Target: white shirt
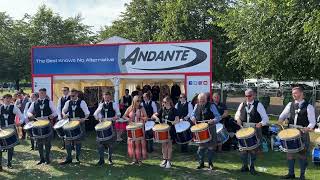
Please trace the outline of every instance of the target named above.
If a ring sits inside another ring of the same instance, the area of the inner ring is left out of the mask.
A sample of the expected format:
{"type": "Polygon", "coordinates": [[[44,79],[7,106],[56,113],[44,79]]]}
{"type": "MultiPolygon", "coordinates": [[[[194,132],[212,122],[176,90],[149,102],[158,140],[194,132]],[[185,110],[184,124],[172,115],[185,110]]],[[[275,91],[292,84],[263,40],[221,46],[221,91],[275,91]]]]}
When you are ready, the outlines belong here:
{"type": "Polygon", "coordinates": [[[24,120],[25,118],[25,123],[28,123],[28,111],[29,107],[28,109],[29,104],[33,103],[29,101],[30,102],[27,102],[23,112],[24,120]]]}
{"type": "MultiPolygon", "coordinates": [[[[181,101],[181,104],[185,105],[183,104],[188,103],[188,112],[187,117],[189,117],[189,119],[192,115],[193,110],[193,106],[191,102],[187,102],[183,103],[181,101]]],[[[175,106],[175,109],[179,110],[178,109],[178,102],[175,106]]]]}
{"type": "MultiPolygon", "coordinates": [[[[90,112],[86,103],[84,100],[81,100],[80,107],[83,111],[85,115],[85,118],[88,118],[90,114],[90,112]]],[[[62,113],[66,114],[67,110],[68,111],[69,107],[70,101],[72,100],[68,100],[68,102],[67,100],[62,110],[62,113]]],[[[69,111],[68,113],[68,115],[70,115],[69,112],[70,113],[69,111]]]]}
{"type": "Polygon", "coordinates": [[[69,96],[64,96],[60,98],[59,99],[57,105],[57,112],[59,121],[61,119],[62,119],[61,115],[62,113],[61,109],[64,107],[61,107],[61,99],[63,98],[67,99],[68,97],[69,96]]]}
{"type": "MultiPolygon", "coordinates": [[[[13,113],[13,114],[17,115],[19,118],[19,123],[23,123],[25,120],[25,119],[19,108],[15,105],[14,104],[13,113]]],[[[3,104],[1,107],[0,105],[1,109],[3,105],[3,108],[6,108],[12,104],[8,105],[3,104]]]]}
{"type": "MultiPolygon", "coordinates": [[[[107,102],[103,102],[105,103],[100,103],[98,107],[94,113],[95,120],[96,118],[97,120],[102,118],[102,116],[100,112],[102,111],[103,105],[104,104],[107,102]]],[[[112,102],[113,108],[116,113],[116,116],[120,117],[121,115],[118,105],[116,103],[112,102]]],[[[112,117],[107,117],[110,118],[114,118],[112,117]]]]}
{"type": "MultiPolygon", "coordinates": [[[[310,104],[308,104],[307,109],[307,113],[309,124],[307,127],[312,129],[313,128],[315,127],[316,123],[315,115],[315,111],[314,107],[310,104]]],[[[291,105],[292,102],[289,102],[286,106],[282,113],[280,114],[279,119],[281,121],[283,121],[289,117],[291,105]]],[[[299,103],[300,106],[304,101],[303,99],[302,101],[298,102],[299,101],[295,101],[295,103],[299,103]]]]}
{"type": "MultiPolygon", "coordinates": [[[[264,126],[268,124],[269,120],[268,116],[264,107],[262,104],[262,103],[259,102],[257,106],[257,110],[260,115],[262,120],[261,119],[261,124],[264,126]]],[[[238,120],[240,119],[240,111],[242,108],[243,107],[243,103],[242,102],[239,106],[235,115],[235,119],[238,120]]],[[[250,103],[252,107],[253,105],[253,103],[254,101],[250,102],[247,102],[247,105],[248,107],[250,103]]]]}
{"type": "MultiPolygon", "coordinates": [[[[51,116],[56,117],[57,115],[56,109],[52,101],[50,99],[49,101],[49,108],[50,108],[52,112],[51,116]]],[[[28,110],[27,115],[28,117],[32,117],[34,114],[33,115],[34,107],[34,103],[33,101],[29,109],[28,110]]],[[[40,98],[37,100],[46,100],[44,99],[40,99],[40,98]]]]}
{"type": "MultiPolygon", "coordinates": [[[[158,112],[156,104],[154,101],[150,101],[152,102],[151,105],[153,110],[153,114],[154,113],[158,112]]],[[[151,102],[149,101],[145,101],[145,104],[149,104],[151,102]]],[[[142,102],[141,105],[142,106],[144,107],[142,102]]]]}

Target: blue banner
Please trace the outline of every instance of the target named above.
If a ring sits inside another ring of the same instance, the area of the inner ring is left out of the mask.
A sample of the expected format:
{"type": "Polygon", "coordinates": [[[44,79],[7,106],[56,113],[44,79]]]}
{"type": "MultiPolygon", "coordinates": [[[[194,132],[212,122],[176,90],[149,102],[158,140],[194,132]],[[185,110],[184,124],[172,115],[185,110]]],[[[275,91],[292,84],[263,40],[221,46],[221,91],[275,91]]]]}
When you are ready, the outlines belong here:
{"type": "Polygon", "coordinates": [[[33,74],[37,75],[60,74],[93,74],[116,73],[120,73],[118,62],[118,58],[119,46],[115,45],[113,46],[92,46],[62,47],[58,47],[36,48],[33,49],[33,74]]]}

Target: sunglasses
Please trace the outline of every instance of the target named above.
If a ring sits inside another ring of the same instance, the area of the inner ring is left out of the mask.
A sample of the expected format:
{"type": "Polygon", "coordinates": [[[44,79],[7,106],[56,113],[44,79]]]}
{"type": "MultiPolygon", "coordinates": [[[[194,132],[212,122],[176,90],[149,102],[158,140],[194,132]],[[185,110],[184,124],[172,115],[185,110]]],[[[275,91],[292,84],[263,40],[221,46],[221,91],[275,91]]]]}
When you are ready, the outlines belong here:
{"type": "Polygon", "coordinates": [[[247,95],[244,97],[252,97],[252,95],[247,95]]]}
{"type": "Polygon", "coordinates": [[[75,95],[70,95],[70,97],[75,97],[75,95]]]}

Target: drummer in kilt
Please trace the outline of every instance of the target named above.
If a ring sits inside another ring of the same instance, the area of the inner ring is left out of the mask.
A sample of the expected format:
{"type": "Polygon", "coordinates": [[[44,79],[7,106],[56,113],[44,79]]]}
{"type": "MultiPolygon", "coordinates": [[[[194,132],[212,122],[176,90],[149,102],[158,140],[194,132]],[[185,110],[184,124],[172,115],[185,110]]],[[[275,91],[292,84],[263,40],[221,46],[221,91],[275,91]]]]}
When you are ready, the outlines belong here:
{"type": "Polygon", "coordinates": [[[85,101],[78,98],[79,93],[76,89],[72,89],[71,92],[70,97],[71,99],[66,102],[62,110],[62,114],[64,118],[68,118],[71,120],[74,118],[80,121],[80,123],[82,131],[82,136],[77,139],[72,141],[68,140],[65,140],[65,143],[67,154],[66,160],[60,163],[60,165],[63,165],[72,163],[72,142],[75,146],[76,156],[77,163],[80,163],[81,145],[81,141],[83,140],[85,131],[84,124],[85,120],[89,117],[90,113],[88,109],[88,107],[85,101]]]}
{"type": "MultiPolygon", "coordinates": [[[[48,117],[49,121],[58,116],[57,115],[56,110],[54,105],[52,101],[47,98],[46,90],[45,88],[41,88],[40,90],[39,88],[39,99],[32,103],[29,109],[28,110],[28,115],[29,119],[33,119],[43,117],[48,117]]],[[[44,164],[42,163],[50,164],[51,143],[52,137],[53,136],[49,136],[49,137],[35,140],[37,141],[38,149],[40,157],[40,162],[37,163],[37,165],[44,164]],[[45,147],[45,158],[44,155],[44,145],[45,147]]]]}
{"type": "MultiPolygon", "coordinates": [[[[13,95],[7,94],[3,96],[3,104],[0,108],[0,128],[2,129],[10,127],[12,128],[16,128],[15,125],[15,117],[16,115],[21,119],[19,120],[23,122],[24,117],[21,112],[20,109],[15,106],[16,105],[11,104],[12,96],[13,95]]],[[[12,169],[12,163],[11,163],[14,151],[14,147],[7,149],[8,160],[7,167],[10,169],[12,169]]],[[[2,150],[0,150],[0,171],[2,171],[2,150]]],[[[21,123],[20,121],[19,124],[21,123]]]]}
{"type": "MultiPolygon", "coordinates": [[[[256,131],[258,139],[259,139],[261,143],[262,137],[262,127],[267,125],[269,121],[268,114],[267,116],[266,111],[263,105],[257,100],[255,100],[255,92],[251,89],[250,88],[245,91],[245,94],[246,100],[240,104],[237,111],[235,115],[235,119],[240,127],[254,127],[256,131]]],[[[254,175],[256,174],[254,163],[256,159],[256,155],[259,149],[259,147],[257,147],[257,148],[253,150],[247,151],[246,150],[240,151],[240,155],[242,162],[241,172],[245,172],[250,171],[251,174],[254,175]],[[250,162],[250,170],[248,166],[248,165],[250,162]]]]}
{"type": "Polygon", "coordinates": [[[115,143],[117,136],[117,134],[115,130],[115,120],[117,120],[121,114],[118,106],[112,100],[112,98],[111,93],[107,92],[103,92],[103,99],[101,103],[99,105],[97,109],[94,113],[94,118],[95,116],[96,120],[102,121],[103,120],[112,119],[112,121],[113,129],[115,134],[113,136],[111,140],[103,142],[98,142],[99,161],[96,165],[101,166],[105,164],[104,155],[105,148],[108,148],[108,162],[111,166],[113,164],[112,159],[113,148],[113,144],[115,143]]]}
{"type": "MultiPolygon", "coordinates": [[[[301,87],[294,87],[292,90],[292,96],[294,100],[293,102],[289,102],[279,117],[279,123],[283,123],[285,120],[285,124],[288,124],[292,128],[296,128],[300,129],[302,138],[302,142],[304,143],[305,149],[297,153],[299,157],[300,171],[300,178],[301,180],[305,179],[305,172],[307,165],[307,153],[309,149],[310,142],[310,138],[309,133],[314,128],[316,123],[315,116],[315,112],[314,107],[305,100],[303,90],[301,87]]],[[[294,157],[295,153],[287,153],[288,169],[288,174],[282,177],[284,179],[295,179],[294,168],[295,161],[294,157]]]]}
{"type": "MultiPolygon", "coordinates": [[[[24,112],[23,112],[25,120],[25,124],[26,124],[30,121],[35,119],[32,119],[28,118],[28,110],[33,102],[37,101],[38,97],[39,99],[39,94],[37,93],[32,93],[30,98],[31,100],[29,103],[28,101],[25,107],[24,112]]],[[[27,134],[30,136],[31,150],[35,150],[36,149],[35,146],[35,142],[34,138],[32,138],[33,135],[31,134],[27,134]]]]}
{"type": "MultiPolygon", "coordinates": [[[[183,94],[180,94],[178,103],[175,106],[176,109],[179,115],[180,120],[189,121],[191,124],[190,118],[192,114],[193,110],[193,106],[192,106],[191,102],[187,102],[187,98],[185,94],[181,93],[183,94]]],[[[188,152],[188,143],[184,144],[181,144],[181,152],[185,153],[188,152]]]]}
{"type": "Polygon", "coordinates": [[[216,128],[215,124],[217,124],[220,120],[220,115],[215,105],[211,104],[208,100],[207,95],[204,93],[200,93],[198,96],[198,103],[196,104],[192,113],[191,120],[192,120],[194,124],[201,123],[202,121],[206,121],[207,122],[209,126],[209,130],[212,137],[213,138],[209,141],[205,143],[200,143],[198,149],[197,153],[199,162],[199,167],[198,165],[197,169],[201,169],[205,167],[204,164],[204,158],[206,149],[208,149],[208,159],[209,169],[213,171],[213,161],[214,149],[216,145],[217,139],[216,132],[216,128]]]}
{"type": "Polygon", "coordinates": [[[172,141],[175,140],[176,136],[176,131],[174,125],[179,122],[179,116],[177,111],[174,107],[174,105],[172,99],[168,96],[163,99],[163,105],[157,113],[153,114],[152,119],[155,119],[157,123],[165,123],[169,125],[170,127],[170,137],[171,139],[167,142],[162,143],[162,148],[163,160],[160,165],[160,167],[171,168],[172,150],[172,141]]]}

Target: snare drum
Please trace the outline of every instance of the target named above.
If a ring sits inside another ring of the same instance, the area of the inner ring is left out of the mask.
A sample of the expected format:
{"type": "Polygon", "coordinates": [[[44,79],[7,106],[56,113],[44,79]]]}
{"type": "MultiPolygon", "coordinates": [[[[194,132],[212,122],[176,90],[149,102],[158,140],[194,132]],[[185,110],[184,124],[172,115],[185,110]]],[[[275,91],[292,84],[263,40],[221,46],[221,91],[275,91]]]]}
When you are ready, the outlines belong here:
{"type": "Polygon", "coordinates": [[[76,120],[71,120],[73,121],[70,121],[63,126],[63,128],[65,135],[65,139],[70,141],[79,139],[79,137],[80,139],[83,133],[81,128],[80,121],[76,120]]]}
{"type": "Polygon", "coordinates": [[[113,128],[112,123],[111,121],[104,121],[99,123],[95,126],[96,134],[97,132],[97,136],[96,138],[98,142],[107,141],[111,139],[114,135],[114,131],[113,128]]]}
{"type": "Polygon", "coordinates": [[[301,134],[299,130],[295,128],[291,128],[287,129],[280,131],[278,135],[280,139],[281,145],[284,152],[292,153],[296,153],[304,149],[304,144],[302,143],[302,139],[301,134]]]}
{"type": "Polygon", "coordinates": [[[180,122],[176,124],[175,123],[176,135],[176,140],[177,144],[185,144],[189,143],[192,139],[192,134],[190,129],[191,125],[188,121],[182,121],[180,122]]]}
{"type": "Polygon", "coordinates": [[[5,128],[0,130],[0,151],[5,149],[9,149],[15,146],[19,143],[18,136],[16,130],[13,128],[5,128]]]}
{"type": "Polygon", "coordinates": [[[54,129],[57,133],[57,134],[60,138],[64,138],[65,134],[64,129],[63,131],[63,126],[70,121],[67,119],[63,119],[61,120],[60,120],[55,124],[53,128],[54,128],[54,129]]]}
{"type": "Polygon", "coordinates": [[[191,131],[193,134],[193,139],[195,143],[204,143],[209,142],[212,138],[211,134],[209,130],[209,127],[207,123],[201,123],[197,124],[191,127],[191,131]]]}
{"type": "Polygon", "coordinates": [[[49,137],[52,133],[50,122],[47,120],[37,120],[39,121],[35,121],[32,125],[33,125],[32,130],[33,137],[36,139],[41,139],[49,137]]]}
{"type": "Polygon", "coordinates": [[[121,130],[126,130],[126,128],[128,120],[122,119],[123,118],[119,118],[117,121],[116,119],[115,128],[121,130]]]}
{"type": "Polygon", "coordinates": [[[144,139],[144,127],[143,123],[130,123],[130,124],[126,126],[127,134],[128,138],[134,141],[136,140],[140,140],[144,139]]]}
{"type": "Polygon", "coordinates": [[[32,130],[34,121],[32,121],[28,122],[26,125],[25,124],[23,128],[27,133],[30,137],[31,138],[33,138],[32,130]]]}
{"type": "Polygon", "coordinates": [[[240,151],[247,150],[251,150],[255,149],[260,145],[260,141],[257,136],[256,131],[254,128],[250,127],[246,128],[243,128],[236,132],[236,136],[238,140],[239,144],[239,149],[240,151]]]}
{"type": "Polygon", "coordinates": [[[155,122],[153,121],[147,121],[145,124],[145,136],[146,140],[153,140],[153,133],[152,129],[155,125],[155,122]]]}
{"type": "Polygon", "coordinates": [[[223,144],[229,139],[229,135],[227,130],[224,128],[223,124],[219,123],[217,124],[216,125],[216,130],[218,143],[219,142],[223,144]]]}
{"type": "Polygon", "coordinates": [[[168,124],[162,123],[164,124],[156,124],[152,129],[154,133],[154,142],[162,143],[167,142],[169,142],[170,138],[170,132],[169,134],[170,126],[168,124]]]}

